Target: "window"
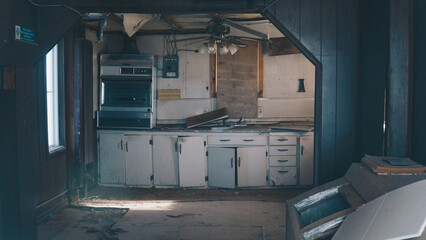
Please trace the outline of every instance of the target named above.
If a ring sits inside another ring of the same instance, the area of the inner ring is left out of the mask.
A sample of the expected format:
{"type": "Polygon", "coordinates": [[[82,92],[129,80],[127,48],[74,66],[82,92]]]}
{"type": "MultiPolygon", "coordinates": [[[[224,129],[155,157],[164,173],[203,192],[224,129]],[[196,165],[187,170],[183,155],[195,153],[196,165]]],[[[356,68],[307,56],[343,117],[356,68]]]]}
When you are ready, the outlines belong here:
{"type": "Polygon", "coordinates": [[[46,63],[45,67],[46,77],[46,98],[47,120],[48,146],[51,151],[60,146],[61,144],[60,137],[60,109],[60,94],[60,83],[59,64],[58,45],[55,45],[48,53],[46,56],[46,63]]]}

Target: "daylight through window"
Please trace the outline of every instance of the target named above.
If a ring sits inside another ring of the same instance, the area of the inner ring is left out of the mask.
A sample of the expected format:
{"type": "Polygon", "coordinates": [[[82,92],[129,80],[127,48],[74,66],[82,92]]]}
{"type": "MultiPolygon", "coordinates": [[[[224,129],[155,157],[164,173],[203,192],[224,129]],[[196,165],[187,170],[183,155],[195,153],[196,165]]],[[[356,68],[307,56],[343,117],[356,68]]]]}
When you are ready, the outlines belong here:
{"type": "Polygon", "coordinates": [[[46,87],[47,119],[48,141],[49,147],[54,147],[60,145],[59,138],[59,124],[58,89],[58,47],[56,44],[48,53],[46,56],[46,87]]]}

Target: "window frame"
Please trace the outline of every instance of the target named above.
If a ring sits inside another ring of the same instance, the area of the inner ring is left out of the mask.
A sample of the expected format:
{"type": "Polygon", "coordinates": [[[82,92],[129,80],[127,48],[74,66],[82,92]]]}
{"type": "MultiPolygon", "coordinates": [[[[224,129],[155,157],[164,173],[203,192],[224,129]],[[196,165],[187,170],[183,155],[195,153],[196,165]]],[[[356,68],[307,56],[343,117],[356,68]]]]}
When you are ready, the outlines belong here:
{"type": "Polygon", "coordinates": [[[49,135],[48,119],[47,96],[47,77],[46,60],[47,52],[44,56],[43,63],[43,68],[44,76],[43,80],[44,89],[43,93],[44,105],[44,119],[45,129],[44,133],[46,137],[45,139],[47,150],[48,155],[54,155],[60,152],[64,152],[66,148],[65,135],[65,85],[64,81],[65,77],[64,64],[64,47],[63,40],[61,40],[53,47],[49,51],[57,46],[57,103],[58,108],[57,110],[58,114],[57,114],[59,138],[58,137],[59,142],[58,145],[49,146],[49,135]]]}

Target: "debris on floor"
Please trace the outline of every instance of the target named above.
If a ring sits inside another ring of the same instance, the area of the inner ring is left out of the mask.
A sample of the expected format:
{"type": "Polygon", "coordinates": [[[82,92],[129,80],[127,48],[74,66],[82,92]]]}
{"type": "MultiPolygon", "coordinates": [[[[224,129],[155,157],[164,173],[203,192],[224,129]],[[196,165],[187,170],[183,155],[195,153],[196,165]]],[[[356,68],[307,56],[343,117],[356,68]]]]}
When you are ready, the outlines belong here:
{"type": "Polygon", "coordinates": [[[128,208],[96,208],[88,207],[72,206],[61,210],[52,215],[40,223],[38,229],[38,240],[48,239],[103,239],[114,240],[119,238],[115,237],[120,233],[124,232],[124,230],[115,227],[116,221],[120,219],[128,212],[128,208]]]}
{"type": "Polygon", "coordinates": [[[285,240],[285,220],[286,212],[285,203],[287,199],[306,191],[305,189],[277,190],[236,190],[174,189],[127,189],[102,187],[89,191],[89,197],[80,201],[81,207],[70,207],[53,214],[51,218],[39,224],[38,228],[39,240],[81,240],[107,240],[146,239],[205,240],[285,240]]]}

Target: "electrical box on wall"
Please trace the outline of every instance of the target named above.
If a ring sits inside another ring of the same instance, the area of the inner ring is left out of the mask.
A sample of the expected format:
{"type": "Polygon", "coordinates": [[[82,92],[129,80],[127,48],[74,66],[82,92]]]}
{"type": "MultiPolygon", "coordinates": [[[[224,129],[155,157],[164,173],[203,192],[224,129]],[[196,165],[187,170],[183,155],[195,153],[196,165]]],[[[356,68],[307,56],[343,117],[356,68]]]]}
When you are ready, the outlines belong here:
{"type": "Polygon", "coordinates": [[[179,76],[179,57],[176,55],[172,56],[164,56],[163,59],[163,78],[178,78],[179,76]]]}

